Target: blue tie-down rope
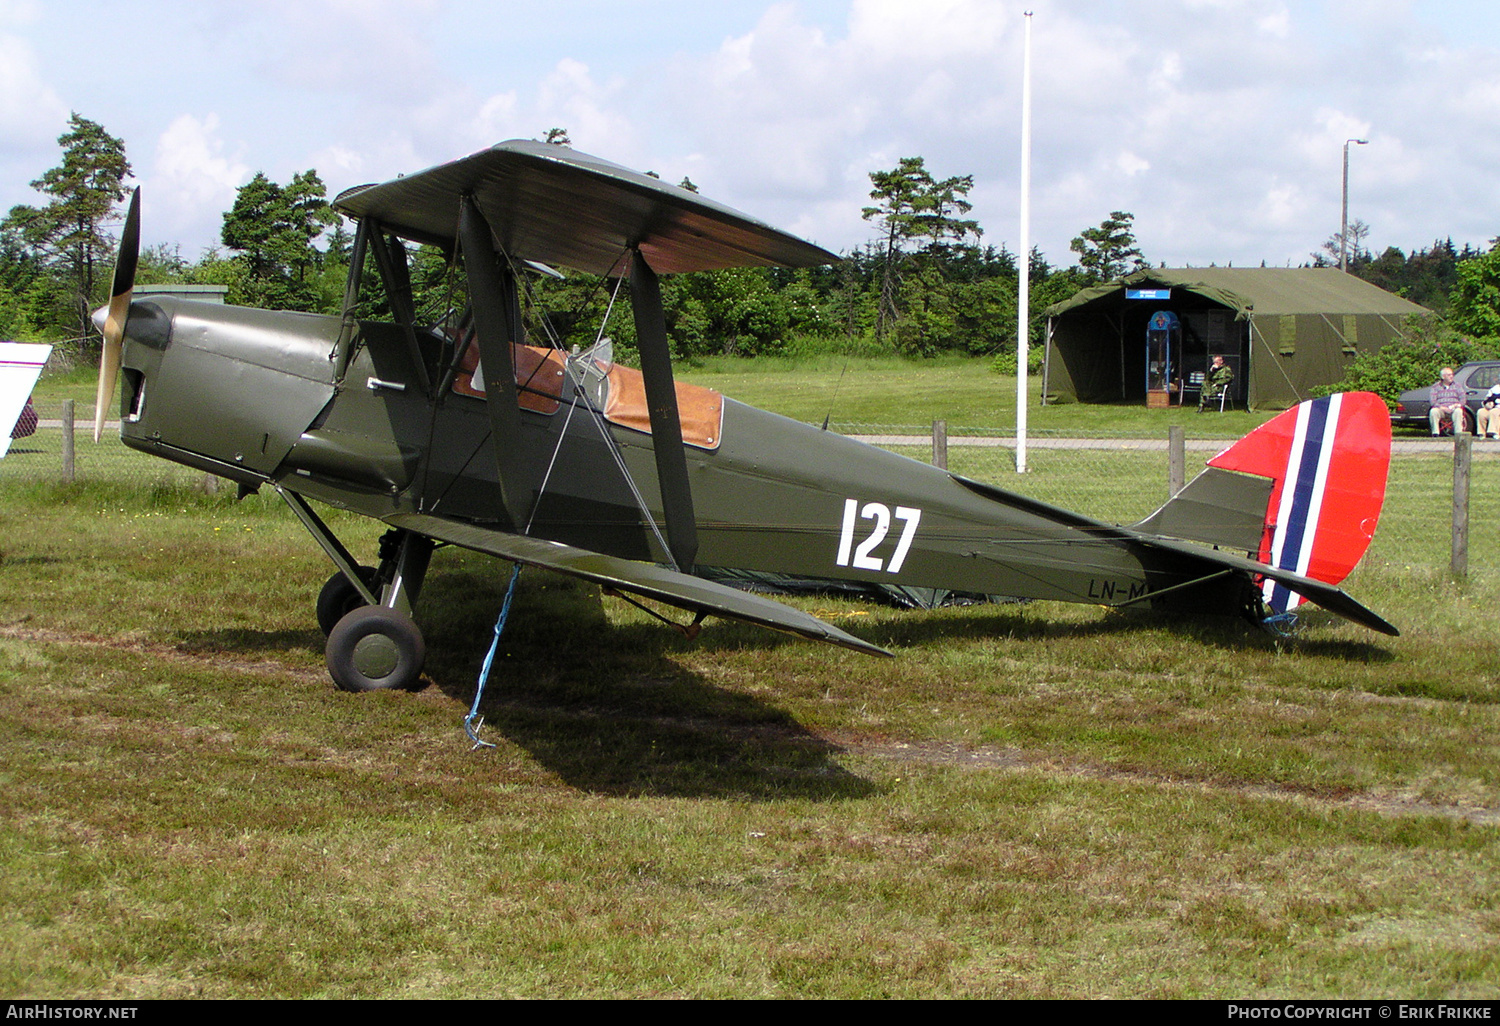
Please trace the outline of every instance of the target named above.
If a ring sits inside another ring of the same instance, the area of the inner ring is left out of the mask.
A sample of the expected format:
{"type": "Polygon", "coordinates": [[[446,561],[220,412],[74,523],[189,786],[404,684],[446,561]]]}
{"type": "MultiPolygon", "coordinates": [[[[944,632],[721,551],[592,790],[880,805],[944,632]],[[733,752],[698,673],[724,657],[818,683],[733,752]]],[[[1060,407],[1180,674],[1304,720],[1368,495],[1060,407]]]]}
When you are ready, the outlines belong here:
{"type": "Polygon", "coordinates": [[[483,726],[483,718],[478,712],[504,627],[507,621],[522,564],[516,563],[514,568],[500,612],[494,628],[493,640],[483,662],[478,680],[478,686],[472,707],[464,720],[465,731],[474,744],[471,752],[480,748],[493,748],[497,746],[479,738],[477,732],[483,726]]]}
{"type": "Polygon", "coordinates": [[[1288,611],[1266,617],[1261,621],[1263,626],[1272,633],[1280,637],[1291,637],[1295,634],[1298,623],[1298,614],[1288,611]]]}

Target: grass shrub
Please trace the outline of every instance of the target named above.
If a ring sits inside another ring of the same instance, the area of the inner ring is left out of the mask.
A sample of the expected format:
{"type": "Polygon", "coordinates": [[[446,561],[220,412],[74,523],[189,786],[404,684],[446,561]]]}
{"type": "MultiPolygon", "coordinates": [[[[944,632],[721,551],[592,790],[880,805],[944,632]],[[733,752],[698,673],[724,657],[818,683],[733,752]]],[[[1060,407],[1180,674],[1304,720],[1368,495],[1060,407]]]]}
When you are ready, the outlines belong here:
{"type": "Polygon", "coordinates": [[[1343,380],[1335,384],[1314,389],[1315,394],[1325,395],[1340,391],[1371,391],[1380,395],[1392,411],[1398,407],[1400,395],[1405,391],[1431,385],[1437,381],[1442,367],[1449,366],[1456,368],[1467,362],[1495,358],[1497,339],[1473,339],[1461,335],[1440,318],[1429,316],[1413,316],[1406,319],[1403,326],[1404,336],[1374,352],[1360,352],[1350,364],[1343,380]]]}

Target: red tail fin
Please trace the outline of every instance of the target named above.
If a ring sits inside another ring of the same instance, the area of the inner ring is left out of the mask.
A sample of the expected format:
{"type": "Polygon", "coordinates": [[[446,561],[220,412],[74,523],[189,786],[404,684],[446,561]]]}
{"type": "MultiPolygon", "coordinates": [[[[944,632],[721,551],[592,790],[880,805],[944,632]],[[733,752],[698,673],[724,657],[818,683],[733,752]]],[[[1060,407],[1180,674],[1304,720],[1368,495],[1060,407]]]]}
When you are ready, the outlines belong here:
{"type": "MultiPolygon", "coordinates": [[[[1338,584],[1350,573],[1368,547],[1376,529],[1386,489],[1391,441],[1389,415],[1383,400],[1373,393],[1355,392],[1308,401],[1272,419],[1211,460],[1210,466],[1273,478],[1259,561],[1331,584],[1338,584]]],[[[1302,598],[1278,583],[1266,581],[1264,594],[1269,607],[1281,613],[1298,604],[1302,598]]]]}

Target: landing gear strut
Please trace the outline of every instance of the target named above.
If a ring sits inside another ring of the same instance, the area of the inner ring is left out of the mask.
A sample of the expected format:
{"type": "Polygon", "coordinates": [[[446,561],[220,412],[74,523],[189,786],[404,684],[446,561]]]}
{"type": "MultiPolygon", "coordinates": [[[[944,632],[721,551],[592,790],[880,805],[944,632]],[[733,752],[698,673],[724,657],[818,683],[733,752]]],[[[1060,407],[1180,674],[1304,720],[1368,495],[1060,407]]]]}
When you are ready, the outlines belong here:
{"type": "Polygon", "coordinates": [[[347,691],[418,689],[425,655],[425,641],[411,616],[434,546],[430,538],[405,530],[392,530],[381,538],[379,569],[359,565],[302,496],[275,485],[278,492],[339,569],[324,585],[317,600],[317,621],[328,637],[325,649],[326,664],[337,688],[347,691]]]}
{"type": "MultiPolygon", "coordinates": [[[[319,625],[325,636],[330,635],[337,624],[348,613],[368,604],[358,589],[339,571],[331,576],[321,590],[316,603],[316,615],[319,625]]],[[[378,595],[381,589],[376,568],[361,565],[356,569],[370,591],[378,595]]]]}

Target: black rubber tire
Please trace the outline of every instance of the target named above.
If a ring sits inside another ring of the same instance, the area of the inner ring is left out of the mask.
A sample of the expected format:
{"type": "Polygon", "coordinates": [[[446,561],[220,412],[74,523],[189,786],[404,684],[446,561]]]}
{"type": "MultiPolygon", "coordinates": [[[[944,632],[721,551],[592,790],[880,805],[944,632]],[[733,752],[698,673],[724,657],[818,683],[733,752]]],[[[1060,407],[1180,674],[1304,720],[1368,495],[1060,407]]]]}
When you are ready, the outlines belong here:
{"type": "MultiPolygon", "coordinates": [[[[342,572],[336,572],[322,587],[316,603],[316,618],[323,633],[328,636],[343,617],[355,609],[368,604],[342,572]]],[[[357,569],[361,577],[376,595],[378,600],[380,593],[377,584],[377,569],[370,567],[362,566],[357,569]]]]}
{"type": "Polygon", "coordinates": [[[325,649],[327,667],[336,686],[341,690],[355,692],[401,689],[416,690],[421,687],[420,674],[425,658],[425,642],[417,625],[401,612],[381,606],[362,606],[346,614],[331,631],[325,649]]]}

